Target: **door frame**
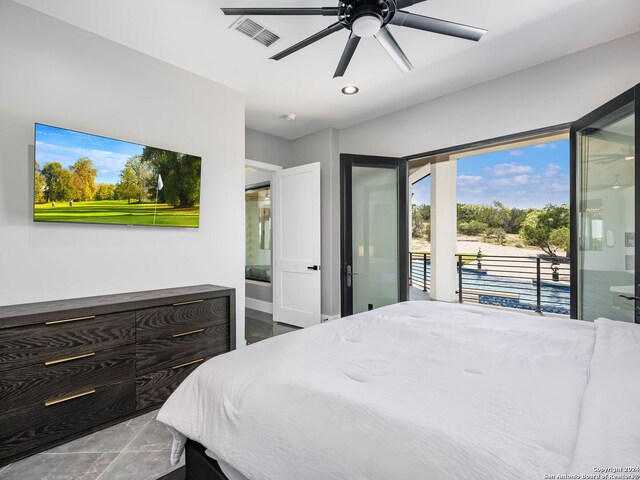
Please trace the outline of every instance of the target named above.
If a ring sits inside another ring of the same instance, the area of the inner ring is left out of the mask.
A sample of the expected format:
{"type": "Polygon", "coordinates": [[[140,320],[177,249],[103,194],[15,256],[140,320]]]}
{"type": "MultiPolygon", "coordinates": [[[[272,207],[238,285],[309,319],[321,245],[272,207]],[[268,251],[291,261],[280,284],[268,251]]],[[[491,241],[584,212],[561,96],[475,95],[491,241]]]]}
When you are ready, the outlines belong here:
{"type": "MultiPolygon", "coordinates": [[[[635,125],[635,147],[636,163],[634,173],[636,189],[636,208],[634,213],[635,231],[639,232],[640,220],[640,210],[638,206],[640,179],[640,165],[637,161],[637,156],[640,151],[640,124],[638,120],[640,93],[640,83],[607,102],[571,124],[570,131],[570,256],[571,285],[570,290],[570,318],[577,319],[578,305],[579,268],[578,259],[579,237],[578,211],[579,205],[577,177],[578,158],[577,137],[578,132],[634,101],[636,118],[635,125]]],[[[640,256],[635,254],[635,296],[640,296],[640,256]]],[[[635,301],[635,322],[640,324],[640,302],[635,301]]]]}
{"type": "Polygon", "coordinates": [[[354,166],[398,168],[398,298],[400,302],[408,300],[409,278],[409,209],[408,186],[408,162],[405,158],[401,158],[348,154],[340,154],[340,228],[341,239],[340,248],[341,306],[341,317],[353,314],[353,288],[347,286],[347,265],[353,265],[352,234],[352,167],[354,166]]]}
{"type": "MultiPolygon", "coordinates": [[[[270,173],[270,178],[269,183],[271,191],[271,197],[273,198],[277,188],[274,180],[275,172],[283,169],[282,166],[254,160],[250,159],[245,159],[245,168],[251,168],[260,171],[270,173]]],[[[271,289],[271,295],[270,302],[260,300],[247,297],[245,292],[245,308],[249,308],[264,312],[273,315],[273,309],[274,300],[273,291],[273,277],[268,284],[271,289]]],[[[273,250],[276,244],[276,240],[273,236],[273,232],[277,221],[275,217],[276,213],[272,206],[271,219],[272,223],[271,227],[272,233],[272,246],[271,265],[273,270],[273,250]]],[[[244,279],[245,283],[255,284],[260,283],[261,287],[267,285],[266,282],[257,282],[247,279],[245,275],[244,279]]],[[[246,231],[245,233],[245,246],[246,244],[246,231]]],[[[245,192],[247,186],[245,181],[245,192]]],[[[246,256],[244,261],[246,265],[246,256]]]]}

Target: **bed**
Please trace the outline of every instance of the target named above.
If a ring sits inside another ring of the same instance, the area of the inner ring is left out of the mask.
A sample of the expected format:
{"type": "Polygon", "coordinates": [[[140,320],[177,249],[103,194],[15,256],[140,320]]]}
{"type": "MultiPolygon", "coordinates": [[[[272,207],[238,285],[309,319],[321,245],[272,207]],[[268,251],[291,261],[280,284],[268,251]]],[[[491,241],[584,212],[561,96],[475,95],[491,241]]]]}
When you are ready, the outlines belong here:
{"type": "MultiPolygon", "coordinates": [[[[433,302],[405,302],[276,337],[212,359],[200,366],[178,387],[161,409],[157,419],[166,424],[174,435],[172,461],[178,461],[188,439],[187,468],[193,455],[209,458],[229,480],[288,479],[496,479],[541,479],[560,474],[593,474],[595,468],[640,468],[640,326],[600,319],[593,323],[528,315],[492,308],[433,302]]],[[[639,470],[630,473],[631,478],[640,478],[639,470]]]]}

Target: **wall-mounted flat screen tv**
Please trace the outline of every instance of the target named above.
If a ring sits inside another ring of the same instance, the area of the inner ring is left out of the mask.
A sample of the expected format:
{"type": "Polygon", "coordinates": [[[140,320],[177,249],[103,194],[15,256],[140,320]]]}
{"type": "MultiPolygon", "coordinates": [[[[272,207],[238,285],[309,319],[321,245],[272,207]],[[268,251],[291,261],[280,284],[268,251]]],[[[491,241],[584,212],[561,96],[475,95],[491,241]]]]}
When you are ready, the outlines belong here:
{"type": "Polygon", "coordinates": [[[35,137],[34,220],[38,222],[56,222],[184,227],[198,228],[199,224],[201,169],[201,157],[161,149],[41,124],[35,124],[35,137]]]}

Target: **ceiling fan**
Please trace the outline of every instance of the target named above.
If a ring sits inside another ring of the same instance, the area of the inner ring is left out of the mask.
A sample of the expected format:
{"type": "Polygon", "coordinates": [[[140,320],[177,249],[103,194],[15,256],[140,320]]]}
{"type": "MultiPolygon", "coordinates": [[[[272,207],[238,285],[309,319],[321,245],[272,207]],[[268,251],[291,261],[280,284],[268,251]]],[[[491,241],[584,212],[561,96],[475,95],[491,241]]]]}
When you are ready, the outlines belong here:
{"type": "Polygon", "coordinates": [[[392,35],[387,26],[388,24],[405,27],[476,41],[480,39],[487,30],[435,18],[420,15],[401,10],[426,0],[340,0],[337,7],[301,8],[220,8],[225,15],[308,15],[337,17],[337,21],[323,30],[276,54],[270,59],[279,60],[331,34],[346,28],[351,32],[333,78],[343,76],[361,39],[369,37],[375,37],[400,69],[404,72],[413,71],[413,66],[392,35]]]}

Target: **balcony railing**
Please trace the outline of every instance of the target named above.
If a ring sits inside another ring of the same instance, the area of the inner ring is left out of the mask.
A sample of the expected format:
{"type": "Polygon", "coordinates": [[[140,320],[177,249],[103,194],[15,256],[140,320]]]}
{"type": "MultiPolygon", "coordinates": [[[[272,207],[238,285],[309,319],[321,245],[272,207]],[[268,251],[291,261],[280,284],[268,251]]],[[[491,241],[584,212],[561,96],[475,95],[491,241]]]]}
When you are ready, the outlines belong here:
{"type": "Polygon", "coordinates": [[[410,252],[410,285],[415,287],[420,288],[424,291],[430,291],[430,271],[431,255],[427,252],[410,252]]]}
{"type": "MultiPolygon", "coordinates": [[[[538,256],[534,257],[518,256],[485,255],[479,254],[455,254],[457,274],[457,296],[460,303],[467,302],[563,315],[570,315],[570,284],[571,280],[569,259],[564,257],[538,256]]],[[[430,290],[430,274],[431,258],[429,253],[412,252],[410,256],[411,262],[411,285],[425,290],[430,290]]]]}

